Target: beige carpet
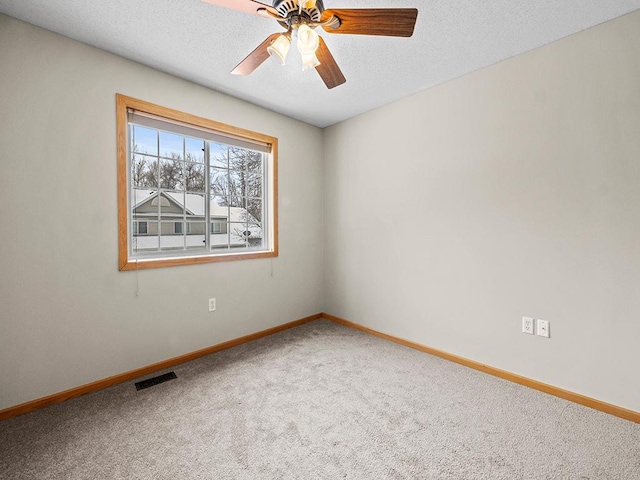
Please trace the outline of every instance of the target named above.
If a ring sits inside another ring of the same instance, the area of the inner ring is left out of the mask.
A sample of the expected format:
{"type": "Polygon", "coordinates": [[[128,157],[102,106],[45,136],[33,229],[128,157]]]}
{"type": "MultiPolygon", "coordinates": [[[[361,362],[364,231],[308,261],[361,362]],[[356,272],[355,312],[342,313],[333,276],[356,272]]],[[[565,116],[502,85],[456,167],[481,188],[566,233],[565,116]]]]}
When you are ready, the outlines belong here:
{"type": "Polygon", "coordinates": [[[508,479],[640,480],[640,425],[626,421],[328,322],[321,320],[174,368],[179,378],[138,392],[132,382],[0,423],[0,479],[508,479]]]}

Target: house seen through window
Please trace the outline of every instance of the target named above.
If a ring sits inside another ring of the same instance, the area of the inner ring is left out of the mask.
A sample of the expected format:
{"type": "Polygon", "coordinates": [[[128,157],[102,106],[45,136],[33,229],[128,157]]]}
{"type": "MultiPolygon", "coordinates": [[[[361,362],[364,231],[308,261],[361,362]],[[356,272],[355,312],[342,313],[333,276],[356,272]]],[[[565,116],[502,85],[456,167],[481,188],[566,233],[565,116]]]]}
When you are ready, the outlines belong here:
{"type": "Polygon", "coordinates": [[[120,113],[126,116],[126,222],[128,226],[126,259],[121,258],[121,269],[134,268],[166,265],[187,263],[179,259],[198,257],[199,262],[271,256],[277,254],[275,230],[275,164],[274,139],[256,138],[242,130],[221,125],[214,122],[171,111],[175,114],[167,117],[167,109],[161,109],[163,115],[159,115],[149,104],[118,96],[120,113]],[[155,266],[153,261],[164,261],[155,266]],[[120,105],[122,99],[128,105],[120,105]]]}

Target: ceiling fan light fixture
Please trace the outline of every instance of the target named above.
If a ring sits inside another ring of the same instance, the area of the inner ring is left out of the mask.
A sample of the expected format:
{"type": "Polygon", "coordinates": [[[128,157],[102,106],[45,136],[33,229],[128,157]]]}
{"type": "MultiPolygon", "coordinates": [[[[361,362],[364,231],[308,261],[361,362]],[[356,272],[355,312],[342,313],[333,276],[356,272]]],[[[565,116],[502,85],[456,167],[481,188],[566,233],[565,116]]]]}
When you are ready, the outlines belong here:
{"type": "Polygon", "coordinates": [[[282,65],[285,65],[285,61],[291,44],[290,38],[286,34],[282,34],[276,38],[276,39],[267,49],[268,54],[282,65]]]}
{"type": "Polygon", "coordinates": [[[320,65],[320,62],[317,57],[315,53],[316,52],[313,52],[309,54],[305,54],[303,53],[301,54],[303,66],[302,65],[302,70],[304,71],[315,68],[316,67],[320,65]]]}
{"type": "Polygon", "coordinates": [[[306,24],[303,24],[298,27],[297,32],[297,47],[301,54],[304,55],[314,54],[319,46],[319,37],[317,33],[306,24]]]}
{"type": "Polygon", "coordinates": [[[265,17],[274,20],[287,31],[283,34],[274,33],[269,36],[232,70],[232,74],[245,76],[250,74],[271,56],[282,65],[285,65],[286,57],[289,52],[295,31],[297,48],[301,54],[303,70],[315,68],[329,90],[343,84],[346,80],[324,40],[315,30],[320,26],[326,33],[398,37],[412,37],[418,14],[418,8],[341,8],[329,10],[324,8],[324,0],[271,0],[271,7],[263,0],[203,0],[215,5],[265,17]]]}

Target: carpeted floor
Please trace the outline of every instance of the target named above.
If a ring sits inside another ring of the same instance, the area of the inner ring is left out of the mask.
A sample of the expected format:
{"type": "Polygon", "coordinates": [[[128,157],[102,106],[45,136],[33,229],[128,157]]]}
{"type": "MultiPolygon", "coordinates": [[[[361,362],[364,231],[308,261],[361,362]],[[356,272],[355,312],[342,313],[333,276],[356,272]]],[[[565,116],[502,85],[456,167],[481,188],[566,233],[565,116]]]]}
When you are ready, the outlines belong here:
{"type": "Polygon", "coordinates": [[[179,378],[138,392],[131,382],[0,423],[0,479],[463,479],[585,479],[640,480],[640,425],[559,399],[324,320],[318,321],[173,368],[179,378]]]}

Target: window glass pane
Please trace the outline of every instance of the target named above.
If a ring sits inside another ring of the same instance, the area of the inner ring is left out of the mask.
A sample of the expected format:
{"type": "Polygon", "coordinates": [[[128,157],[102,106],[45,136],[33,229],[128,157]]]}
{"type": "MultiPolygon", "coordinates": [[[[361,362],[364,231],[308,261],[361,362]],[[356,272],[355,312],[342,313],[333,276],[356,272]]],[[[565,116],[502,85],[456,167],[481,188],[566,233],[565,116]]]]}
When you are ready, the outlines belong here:
{"type": "Polygon", "coordinates": [[[186,212],[187,219],[192,221],[196,220],[204,222],[205,218],[206,197],[204,194],[189,193],[185,194],[184,205],[186,212]]]}
{"type": "Polygon", "coordinates": [[[132,153],[144,153],[157,156],[158,152],[158,131],[153,129],[132,125],[132,153]]]}
{"type": "Polygon", "coordinates": [[[174,234],[183,234],[183,222],[179,221],[178,222],[174,222],[174,234]]]}
{"type": "Polygon", "coordinates": [[[168,185],[163,188],[171,188],[181,190],[186,190],[200,192],[206,191],[205,176],[205,166],[201,164],[171,160],[161,160],[163,163],[163,171],[166,175],[164,185],[168,185]]]}
{"type": "Polygon", "coordinates": [[[219,180],[214,184],[213,193],[225,196],[228,200],[228,205],[234,207],[242,207],[243,205],[242,199],[246,194],[246,186],[245,182],[246,176],[246,172],[239,172],[231,170],[226,170],[220,174],[219,180]]]}
{"type": "Polygon", "coordinates": [[[249,234],[247,238],[249,243],[249,247],[258,247],[263,246],[264,242],[263,235],[263,230],[259,224],[253,224],[249,223],[248,226],[247,231],[249,234]]]}
{"type": "Polygon", "coordinates": [[[161,236],[170,236],[174,235],[174,222],[172,221],[163,221],[160,223],[161,231],[161,236]]]}
{"type": "Polygon", "coordinates": [[[160,224],[161,231],[160,238],[160,250],[184,250],[184,235],[174,233],[175,225],[175,221],[161,221],[160,224]]]}
{"type": "Polygon", "coordinates": [[[158,188],[158,163],[156,157],[152,157],[144,155],[139,155],[135,154],[132,158],[130,166],[131,178],[132,186],[158,188]]]}
{"type": "Polygon", "coordinates": [[[185,137],[185,160],[192,162],[204,163],[204,140],[187,137],[185,137]]]}
{"type": "Polygon", "coordinates": [[[174,160],[160,159],[160,187],[168,189],[183,189],[183,179],[182,164],[184,163],[174,160]]]}
{"type": "Polygon", "coordinates": [[[212,251],[220,252],[220,250],[229,248],[228,240],[227,234],[223,235],[212,235],[211,238],[211,243],[210,243],[212,251]]]}
{"type": "Polygon", "coordinates": [[[210,197],[210,215],[213,217],[228,217],[228,198],[224,196],[212,195],[210,197]]]}
{"type": "Polygon", "coordinates": [[[230,218],[230,222],[245,222],[245,223],[249,221],[248,214],[246,208],[237,206],[232,206],[229,208],[230,218]]]}
{"type": "Polygon", "coordinates": [[[224,196],[228,195],[228,176],[229,172],[227,169],[217,168],[211,168],[210,171],[210,179],[209,177],[211,194],[220,195],[224,196]]]}
{"type": "Polygon", "coordinates": [[[257,198],[246,198],[247,221],[253,223],[259,223],[263,221],[263,210],[262,208],[263,204],[261,199],[257,198]]]}
{"type": "Polygon", "coordinates": [[[228,168],[227,155],[227,146],[219,143],[210,142],[209,144],[210,154],[210,166],[216,167],[228,168]]]}
{"type": "Polygon", "coordinates": [[[205,237],[207,229],[207,225],[206,222],[187,222],[187,227],[186,244],[187,250],[193,251],[196,250],[203,250],[206,248],[205,241],[205,237]]]}
{"type": "Polygon", "coordinates": [[[255,173],[257,168],[262,164],[262,153],[235,147],[229,147],[229,168],[238,171],[251,171],[255,173]]]}
{"type": "Polygon", "coordinates": [[[206,187],[205,180],[205,166],[201,164],[185,163],[184,166],[184,177],[186,190],[190,191],[199,192],[204,192],[206,187]]]}
{"type": "Polygon", "coordinates": [[[230,207],[237,209],[241,209],[244,208],[243,198],[241,196],[237,195],[232,195],[228,197],[228,202],[230,207]]]}
{"type": "Polygon", "coordinates": [[[160,195],[156,192],[150,204],[158,208],[161,216],[161,220],[165,221],[174,219],[181,220],[184,215],[184,192],[166,191],[161,191],[160,195]]]}
{"type": "Polygon", "coordinates": [[[241,199],[245,194],[246,186],[244,183],[245,173],[240,174],[237,172],[224,169],[212,168],[210,173],[211,193],[217,196],[227,198],[225,205],[240,207],[243,205],[241,199]]]}
{"type": "Polygon", "coordinates": [[[132,156],[131,167],[131,178],[132,186],[137,187],[157,187],[157,163],[154,157],[150,157],[143,155],[136,155],[138,154],[132,156]]]}
{"type": "Polygon", "coordinates": [[[253,175],[263,175],[264,158],[264,154],[256,152],[252,152],[255,154],[251,156],[251,161],[248,162],[247,167],[248,172],[253,175]]]}
{"type": "Polygon", "coordinates": [[[233,196],[243,196],[244,190],[244,185],[247,178],[247,175],[246,171],[241,171],[229,170],[228,181],[227,180],[228,195],[233,196]]]}
{"type": "Polygon", "coordinates": [[[244,209],[240,207],[235,207],[231,206],[230,208],[229,206],[229,221],[232,222],[236,223],[247,222],[246,213],[245,209],[244,209]]]}
{"type": "Polygon", "coordinates": [[[131,241],[131,247],[133,252],[137,253],[141,253],[158,250],[158,222],[147,220],[145,221],[138,221],[138,228],[141,233],[146,228],[146,234],[140,233],[137,235],[133,235],[131,241]]]}
{"type": "Polygon", "coordinates": [[[230,223],[228,227],[230,235],[229,243],[230,241],[230,246],[235,248],[240,247],[244,247],[248,246],[248,239],[251,233],[248,229],[248,225],[245,223],[230,223]]]}
{"type": "Polygon", "coordinates": [[[159,132],[160,142],[160,156],[161,156],[173,159],[183,159],[183,142],[184,136],[165,132],[159,132]]]}
{"type": "Polygon", "coordinates": [[[156,197],[157,190],[133,188],[131,194],[132,214],[134,218],[142,216],[143,217],[152,216],[157,217],[158,211],[157,206],[153,206],[153,202],[156,197]]]}
{"type": "Polygon", "coordinates": [[[246,179],[246,197],[262,197],[263,193],[263,176],[259,174],[249,174],[246,179]]]}
{"type": "MultiPolygon", "coordinates": [[[[246,171],[212,169],[211,177],[212,187],[212,192],[217,194],[230,196],[230,198],[247,197],[261,197],[263,192],[262,186],[263,182],[263,176],[256,174],[251,174],[246,171]]],[[[237,200],[233,203],[237,206],[241,206],[237,200]]]]}

